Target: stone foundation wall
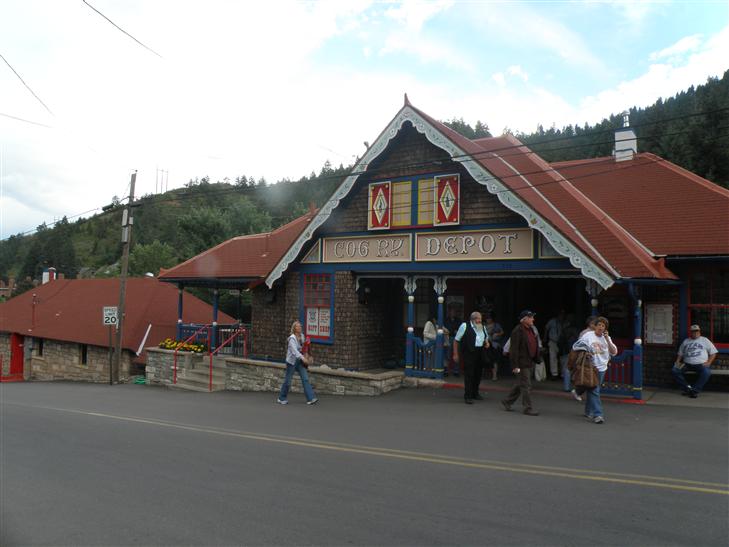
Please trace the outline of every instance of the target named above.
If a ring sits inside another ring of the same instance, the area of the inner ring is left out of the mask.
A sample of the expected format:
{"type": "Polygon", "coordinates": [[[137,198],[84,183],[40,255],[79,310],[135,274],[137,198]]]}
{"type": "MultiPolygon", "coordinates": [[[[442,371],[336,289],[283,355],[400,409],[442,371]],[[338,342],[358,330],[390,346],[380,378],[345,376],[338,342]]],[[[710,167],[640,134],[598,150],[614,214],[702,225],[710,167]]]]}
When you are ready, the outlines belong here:
{"type": "MultiPolygon", "coordinates": [[[[348,371],[312,366],[309,370],[309,379],[317,394],[340,395],[358,395],[371,396],[380,395],[401,387],[403,383],[403,373],[395,371],[373,373],[348,371]]],[[[282,363],[275,363],[250,359],[227,358],[226,363],[226,389],[236,391],[255,391],[278,392],[283,382],[286,366],[282,363]]],[[[290,392],[304,393],[299,377],[295,373],[290,392]]]]}
{"type": "MultiPolygon", "coordinates": [[[[81,364],[81,344],[44,339],[42,356],[38,355],[37,344],[34,344],[32,355],[30,359],[30,379],[43,381],[64,380],[104,383],[109,381],[109,348],[90,345],[87,346],[87,360],[86,364],[81,364]]],[[[119,374],[119,382],[128,382],[131,361],[133,356],[131,352],[124,350],[122,356],[119,374]]],[[[30,340],[26,337],[26,343],[30,340]]]]}

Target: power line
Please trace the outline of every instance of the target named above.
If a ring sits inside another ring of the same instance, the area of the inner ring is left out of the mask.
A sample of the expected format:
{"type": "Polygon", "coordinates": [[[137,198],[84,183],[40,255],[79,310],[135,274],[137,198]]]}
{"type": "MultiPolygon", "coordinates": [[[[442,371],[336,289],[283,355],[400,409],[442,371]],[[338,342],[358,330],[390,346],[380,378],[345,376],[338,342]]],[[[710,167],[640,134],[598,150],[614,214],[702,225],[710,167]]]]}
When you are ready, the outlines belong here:
{"type": "Polygon", "coordinates": [[[90,4],[86,0],[82,0],[85,4],[123,33],[132,39],[140,45],[157,56],[162,59],[163,57],[158,53],[140,41],[120,27],[97,9],[90,4]]]}
{"type": "Polygon", "coordinates": [[[19,117],[0,112],[0,116],[3,116],[14,120],[19,121],[30,124],[43,127],[45,128],[54,129],[54,127],[49,125],[44,124],[39,122],[36,122],[19,117]]]}
{"type": "MultiPolygon", "coordinates": [[[[40,98],[30,87],[23,79],[13,67],[1,53],[0,56],[3,60],[23,84],[38,101],[51,115],[54,115],[52,111],[49,108],[40,98]]],[[[41,123],[37,125],[42,125],[41,123]]]]}

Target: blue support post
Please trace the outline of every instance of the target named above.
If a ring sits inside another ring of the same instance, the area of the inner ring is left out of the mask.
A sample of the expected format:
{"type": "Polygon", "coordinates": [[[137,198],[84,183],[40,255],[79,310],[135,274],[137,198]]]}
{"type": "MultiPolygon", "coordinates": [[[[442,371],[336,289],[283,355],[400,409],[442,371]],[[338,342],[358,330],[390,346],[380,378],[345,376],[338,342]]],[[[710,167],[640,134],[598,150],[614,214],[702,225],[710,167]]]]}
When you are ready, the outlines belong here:
{"type": "Polygon", "coordinates": [[[219,290],[216,288],[213,293],[213,310],[212,333],[210,347],[211,353],[217,346],[218,315],[219,305],[219,290]]]}
{"type": "Polygon", "coordinates": [[[182,340],[182,335],[181,331],[182,329],[183,307],[183,286],[179,284],[178,289],[178,315],[176,327],[176,340],[182,340]]]}
{"type": "Polygon", "coordinates": [[[634,283],[629,283],[628,288],[633,304],[634,322],[634,339],[633,352],[632,375],[632,382],[633,398],[638,400],[642,399],[643,374],[642,373],[642,303],[640,290],[634,283]]]}
{"type": "Polygon", "coordinates": [[[438,304],[437,309],[437,334],[436,341],[435,364],[435,372],[439,378],[444,378],[444,366],[443,362],[444,354],[443,340],[444,342],[443,325],[444,312],[443,307],[444,297],[439,293],[437,300],[438,304]]]}
{"type": "Polygon", "coordinates": [[[412,371],[414,362],[414,329],[413,325],[414,319],[414,299],[415,284],[411,279],[405,282],[405,288],[407,295],[407,323],[406,356],[405,362],[406,368],[406,374],[408,370],[412,371]]]}

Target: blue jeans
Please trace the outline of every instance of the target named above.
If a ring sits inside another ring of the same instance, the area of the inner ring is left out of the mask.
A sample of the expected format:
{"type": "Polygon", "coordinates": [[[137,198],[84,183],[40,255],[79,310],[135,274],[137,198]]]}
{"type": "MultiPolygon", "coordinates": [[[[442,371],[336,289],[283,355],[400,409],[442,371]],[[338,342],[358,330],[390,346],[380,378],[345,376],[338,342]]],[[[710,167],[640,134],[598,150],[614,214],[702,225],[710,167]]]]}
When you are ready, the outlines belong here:
{"type": "Polygon", "coordinates": [[[301,360],[297,359],[296,363],[293,365],[286,363],[286,369],[284,381],[281,387],[279,397],[280,400],[287,400],[288,394],[295,370],[299,374],[307,401],[310,401],[317,398],[308,378],[308,373],[301,360]]]}
{"type": "Polygon", "coordinates": [[[567,366],[568,359],[568,355],[560,355],[560,361],[563,379],[563,388],[565,392],[571,391],[571,374],[567,366]]]}
{"type": "Polygon", "coordinates": [[[585,414],[594,417],[603,416],[603,412],[602,403],[600,397],[600,393],[601,385],[603,382],[606,371],[598,371],[599,380],[598,385],[594,388],[586,390],[585,414]]]}
{"type": "Polygon", "coordinates": [[[675,365],[672,369],[672,374],[685,393],[692,389],[697,393],[701,392],[704,386],[709,379],[711,375],[710,367],[705,366],[702,364],[691,364],[685,363],[683,369],[679,369],[675,365]],[[684,375],[684,371],[692,371],[697,373],[697,378],[693,387],[688,384],[684,375]]]}

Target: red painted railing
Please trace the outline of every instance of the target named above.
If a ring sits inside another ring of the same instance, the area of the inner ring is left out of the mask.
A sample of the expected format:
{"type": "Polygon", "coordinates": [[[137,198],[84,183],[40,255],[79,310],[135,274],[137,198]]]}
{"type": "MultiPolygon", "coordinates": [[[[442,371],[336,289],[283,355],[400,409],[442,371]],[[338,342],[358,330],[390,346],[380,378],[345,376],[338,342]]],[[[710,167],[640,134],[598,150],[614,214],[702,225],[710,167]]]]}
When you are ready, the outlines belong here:
{"type": "Polygon", "coordinates": [[[244,353],[243,358],[247,357],[247,351],[248,343],[247,345],[248,330],[240,326],[235,332],[209,353],[209,391],[212,391],[212,384],[213,356],[239,336],[243,335],[243,342],[244,353]]]}

